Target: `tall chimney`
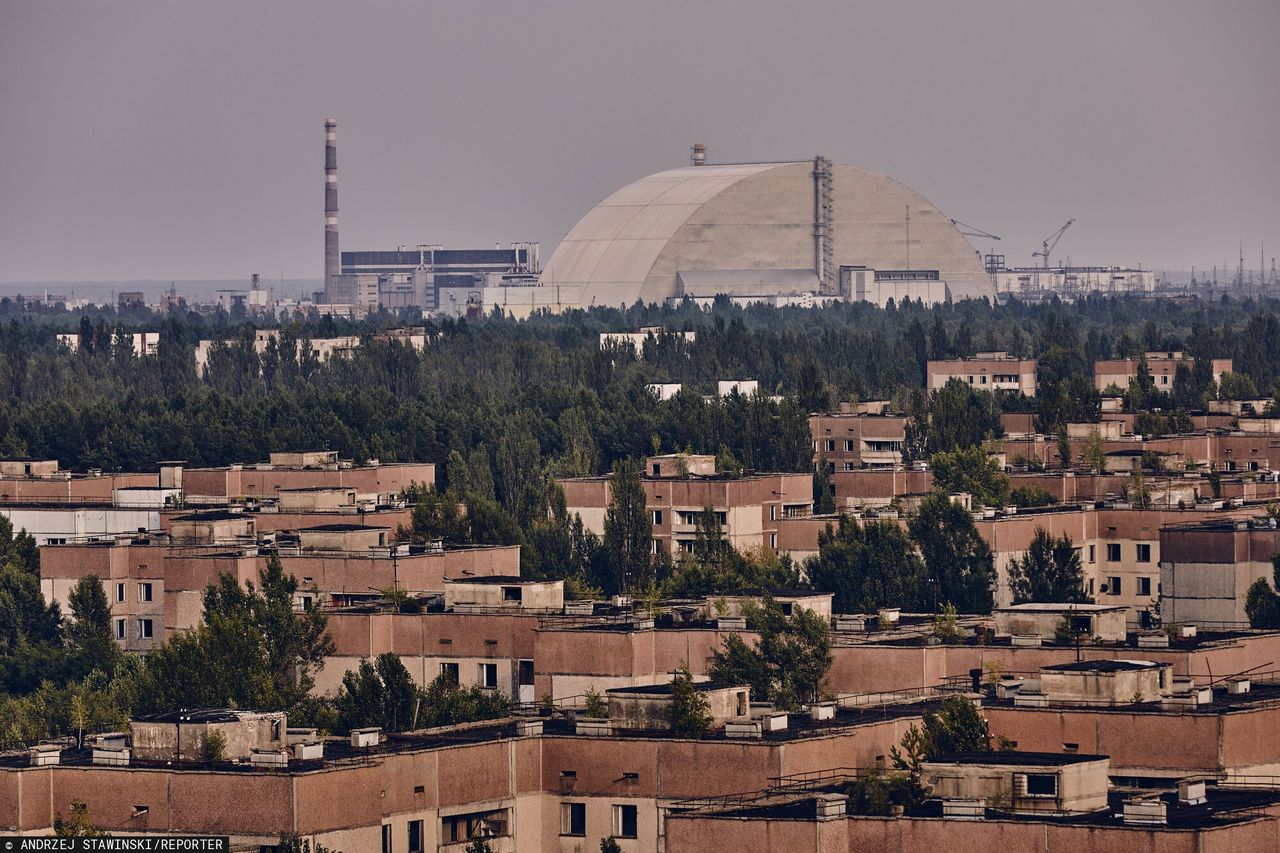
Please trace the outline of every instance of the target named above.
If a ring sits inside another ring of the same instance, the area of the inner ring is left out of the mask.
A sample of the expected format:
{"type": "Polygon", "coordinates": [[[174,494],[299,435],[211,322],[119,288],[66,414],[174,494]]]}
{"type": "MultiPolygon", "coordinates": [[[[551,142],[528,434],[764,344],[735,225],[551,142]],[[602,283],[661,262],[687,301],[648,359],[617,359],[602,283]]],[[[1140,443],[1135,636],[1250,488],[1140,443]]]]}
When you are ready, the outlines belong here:
{"type": "Polygon", "coordinates": [[[341,272],[339,247],[338,226],[336,134],[336,120],[329,118],[325,124],[326,137],[325,146],[325,243],[324,266],[324,288],[326,301],[332,301],[332,279],[341,272]]]}

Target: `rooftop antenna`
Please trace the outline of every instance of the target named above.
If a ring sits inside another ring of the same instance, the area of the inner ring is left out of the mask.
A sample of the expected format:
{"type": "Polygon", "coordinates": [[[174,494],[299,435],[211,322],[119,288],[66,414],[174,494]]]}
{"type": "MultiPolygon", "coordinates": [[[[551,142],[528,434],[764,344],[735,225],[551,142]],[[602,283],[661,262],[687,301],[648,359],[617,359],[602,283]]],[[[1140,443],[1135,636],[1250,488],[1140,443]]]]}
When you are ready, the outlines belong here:
{"type": "Polygon", "coordinates": [[[910,224],[911,220],[910,213],[910,208],[908,204],[906,207],[906,216],[905,220],[906,226],[906,269],[911,269],[910,254],[910,224]]]}

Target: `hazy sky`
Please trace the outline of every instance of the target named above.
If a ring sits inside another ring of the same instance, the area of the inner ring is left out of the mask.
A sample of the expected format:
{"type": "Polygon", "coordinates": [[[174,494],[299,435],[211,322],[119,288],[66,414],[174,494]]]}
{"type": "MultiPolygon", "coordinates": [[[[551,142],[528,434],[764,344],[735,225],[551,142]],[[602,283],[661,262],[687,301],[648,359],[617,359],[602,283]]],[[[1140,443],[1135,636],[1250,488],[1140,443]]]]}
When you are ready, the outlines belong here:
{"type": "Polygon", "coordinates": [[[752,1],[426,2],[0,0],[0,281],[153,278],[319,277],[322,271],[323,121],[338,119],[341,239],[344,250],[434,242],[461,248],[539,239],[544,257],[582,214],[618,186],[653,171],[687,164],[690,143],[706,142],[712,162],[827,157],[885,172],[918,190],[951,216],[1003,236],[995,247],[1020,264],[1068,217],[1078,218],[1055,252],[1075,263],[1116,263],[1175,268],[1234,261],[1243,239],[1247,266],[1257,267],[1260,240],[1280,255],[1280,1],[1128,2],[764,2],[752,1]]]}

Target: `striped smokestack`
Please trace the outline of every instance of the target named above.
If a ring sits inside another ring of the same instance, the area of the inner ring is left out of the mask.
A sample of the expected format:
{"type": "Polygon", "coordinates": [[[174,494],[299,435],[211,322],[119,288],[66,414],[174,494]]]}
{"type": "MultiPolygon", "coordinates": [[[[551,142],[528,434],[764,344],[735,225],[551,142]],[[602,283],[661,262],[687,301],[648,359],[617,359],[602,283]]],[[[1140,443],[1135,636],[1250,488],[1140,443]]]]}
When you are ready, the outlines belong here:
{"type": "Polygon", "coordinates": [[[326,138],[325,143],[325,250],[324,287],[327,302],[332,293],[332,278],[341,273],[339,248],[338,223],[336,141],[336,119],[327,119],[325,125],[326,138]]]}

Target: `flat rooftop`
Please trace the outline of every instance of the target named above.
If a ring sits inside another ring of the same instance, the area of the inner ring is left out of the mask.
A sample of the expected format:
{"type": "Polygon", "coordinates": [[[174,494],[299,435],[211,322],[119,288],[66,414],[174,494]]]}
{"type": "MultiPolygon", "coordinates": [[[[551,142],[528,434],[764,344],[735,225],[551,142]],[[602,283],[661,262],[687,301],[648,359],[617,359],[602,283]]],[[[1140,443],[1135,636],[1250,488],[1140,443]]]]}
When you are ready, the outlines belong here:
{"type": "Polygon", "coordinates": [[[192,522],[205,521],[214,521],[240,519],[248,517],[244,513],[227,510],[208,510],[210,511],[197,512],[174,516],[170,520],[175,522],[194,521],[192,522]]]}
{"type": "Polygon", "coordinates": [[[1041,666],[1042,670],[1070,672],[1094,672],[1111,673],[1127,671],[1141,671],[1155,668],[1161,665],[1153,661],[1114,659],[1110,660],[1088,660],[1041,666]]]}
{"type": "MultiPolygon", "coordinates": [[[[645,686],[634,686],[611,688],[604,691],[608,695],[618,694],[627,695],[671,695],[674,689],[671,682],[645,686]]],[[[703,681],[699,682],[695,681],[693,685],[697,690],[708,691],[739,688],[746,689],[748,685],[722,682],[703,681]]]]}
{"type": "Polygon", "coordinates": [[[215,723],[232,722],[264,716],[273,713],[253,710],[240,710],[221,708],[213,709],[198,709],[184,710],[134,717],[135,721],[144,722],[169,723],[215,723]]]}
{"type": "Polygon", "coordinates": [[[1179,705],[1167,707],[1156,701],[1115,705],[1080,703],[1064,700],[1051,701],[1045,706],[1018,706],[1012,698],[1000,699],[990,694],[984,695],[983,702],[984,707],[996,707],[1030,713],[1050,711],[1055,714],[1074,712],[1099,715],[1112,714],[1193,715],[1206,716],[1253,711],[1280,706],[1280,683],[1263,683],[1253,682],[1248,693],[1230,693],[1223,682],[1212,686],[1212,703],[1193,706],[1179,705]]]}
{"type": "MultiPolygon", "coordinates": [[[[1108,807],[1092,813],[1067,815],[1016,813],[985,809],[984,819],[993,821],[1041,823],[1135,830],[1196,829],[1241,823],[1263,817],[1263,810],[1280,803],[1280,790],[1265,788],[1237,788],[1209,785],[1206,791],[1206,802],[1196,805],[1179,803],[1176,793],[1116,789],[1108,793],[1108,807]],[[1160,799],[1165,803],[1167,823],[1164,827],[1125,824],[1122,817],[1125,801],[1139,796],[1143,799],[1160,799]]],[[[846,794],[848,786],[832,784],[814,792],[787,798],[785,791],[773,793],[763,792],[758,804],[704,809],[697,816],[715,819],[755,819],[816,820],[818,800],[822,794],[846,794]]],[[[942,800],[932,799],[906,813],[905,818],[944,819],[942,800]]],[[[871,819],[894,821],[902,818],[880,817],[871,819]]],[[[972,819],[962,819],[965,824],[971,823],[972,819]]]]}
{"type": "Polygon", "coordinates": [[[446,578],[444,582],[455,584],[487,584],[520,585],[548,584],[557,582],[550,579],[541,579],[511,575],[489,575],[487,576],[466,576],[455,578],[446,578]]]}
{"type": "Polygon", "coordinates": [[[992,612],[1023,613],[1034,612],[1053,613],[1069,612],[1094,613],[1128,610],[1127,607],[1119,605],[1105,605],[1089,603],[1027,603],[994,608],[992,612]]]}
{"type": "MultiPolygon", "coordinates": [[[[301,773],[315,771],[361,759],[369,760],[390,754],[420,752],[463,745],[495,742],[518,737],[516,719],[509,718],[463,728],[412,733],[384,733],[382,741],[377,747],[353,748],[347,738],[324,740],[325,756],[321,759],[289,762],[286,773],[301,773]]],[[[741,747],[819,737],[833,737],[858,726],[921,716],[925,710],[938,710],[938,702],[924,702],[911,705],[894,705],[863,709],[838,709],[833,720],[814,721],[806,714],[791,714],[787,730],[764,733],[762,738],[743,739],[726,737],[722,731],[714,731],[697,740],[733,744],[741,747]]],[[[533,717],[522,719],[543,720],[543,737],[582,738],[595,742],[613,740],[690,740],[663,729],[620,728],[610,735],[577,735],[575,721],[567,717],[533,717]]],[[[106,770],[165,769],[177,772],[207,772],[211,766],[203,762],[144,761],[133,759],[128,767],[101,766],[106,770]]],[[[92,750],[68,748],[62,751],[61,764],[68,766],[92,766],[92,750]]],[[[0,769],[21,769],[31,766],[27,750],[0,753],[0,769]]],[[[280,773],[280,769],[255,767],[247,763],[221,762],[216,769],[244,773],[267,772],[280,773]]],[[[167,715],[160,715],[159,721],[167,721],[167,715]]]]}
{"type": "Polygon", "coordinates": [[[929,763],[945,763],[967,765],[1031,766],[1063,766],[1109,759],[1107,755],[1028,752],[1007,750],[1001,751],[967,752],[946,754],[925,760],[929,763]]]}
{"type": "Polygon", "coordinates": [[[339,491],[349,491],[355,487],[336,485],[329,485],[327,486],[313,486],[282,488],[278,489],[276,493],[313,493],[339,491]]]}

